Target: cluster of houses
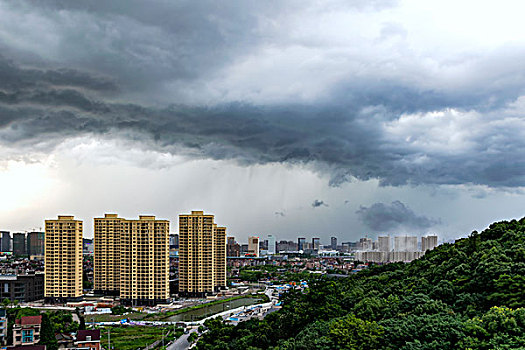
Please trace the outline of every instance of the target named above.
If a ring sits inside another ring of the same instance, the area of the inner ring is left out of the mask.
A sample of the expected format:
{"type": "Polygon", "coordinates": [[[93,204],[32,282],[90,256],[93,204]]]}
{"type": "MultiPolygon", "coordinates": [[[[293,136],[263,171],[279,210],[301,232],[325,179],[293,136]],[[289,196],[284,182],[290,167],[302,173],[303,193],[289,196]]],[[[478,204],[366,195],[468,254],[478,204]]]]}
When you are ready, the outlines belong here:
{"type": "MultiPolygon", "coordinates": [[[[15,320],[12,330],[12,345],[1,347],[0,349],[15,350],[46,350],[46,346],[40,344],[41,336],[42,316],[24,316],[15,320]]],[[[55,334],[59,349],[70,350],[100,350],[100,330],[80,330],[75,334],[55,334]]],[[[4,345],[7,341],[7,320],[5,310],[0,310],[0,340],[4,345]]]]}

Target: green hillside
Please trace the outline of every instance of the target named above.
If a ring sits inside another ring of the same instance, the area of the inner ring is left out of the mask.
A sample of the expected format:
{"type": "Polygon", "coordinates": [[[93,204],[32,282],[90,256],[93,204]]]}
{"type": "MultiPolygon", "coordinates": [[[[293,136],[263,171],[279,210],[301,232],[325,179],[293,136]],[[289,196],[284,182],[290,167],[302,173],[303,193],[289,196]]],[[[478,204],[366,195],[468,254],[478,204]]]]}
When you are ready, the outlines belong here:
{"type": "Polygon", "coordinates": [[[197,349],[327,349],[383,349],[387,350],[454,349],[525,349],[525,219],[495,223],[481,233],[473,232],[469,238],[461,239],[452,244],[443,244],[420,259],[408,264],[397,263],[374,267],[344,279],[320,278],[309,282],[310,288],[306,293],[289,293],[285,299],[283,309],[266,317],[263,321],[253,320],[241,323],[236,327],[222,324],[218,319],[206,324],[210,329],[198,343],[197,349]]]}

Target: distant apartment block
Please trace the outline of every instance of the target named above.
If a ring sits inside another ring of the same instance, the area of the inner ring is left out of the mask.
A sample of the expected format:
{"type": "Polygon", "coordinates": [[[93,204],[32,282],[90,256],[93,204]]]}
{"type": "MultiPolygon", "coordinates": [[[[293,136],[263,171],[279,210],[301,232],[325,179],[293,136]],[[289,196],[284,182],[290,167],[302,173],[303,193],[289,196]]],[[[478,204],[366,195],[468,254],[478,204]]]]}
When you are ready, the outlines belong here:
{"type": "Polygon", "coordinates": [[[271,235],[268,235],[268,244],[267,251],[268,249],[268,254],[272,255],[276,253],[276,240],[275,236],[271,235]]]}
{"type": "Polygon", "coordinates": [[[425,252],[417,251],[393,251],[391,254],[390,261],[393,262],[409,262],[413,260],[417,259],[423,256],[425,252]]]}
{"type": "Polygon", "coordinates": [[[302,237],[299,237],[297,243],[298,250],[304,250],[304,245],[306,241],[306,238],[302,237]]]}
{"type": "Polygon", "coordinates": [[[357,251],[355,254],[355,259],[359,261],[364,261],[380,263],[385,263],[390,262],[391,257],[391,253],[384,251],[357,251]]]}
{"type": "Polygon", "coordinates": [[[138,220],[119,218],[117,214],[105,214],[104,218],[94,218],[94,288],[96,293],[119,295],[122,303],[128,305],[153,305],[166,301],[169,297],[169,221],[156,219],[155,216],[139,216],[138,220]]]}
{"type": "Polygon", "coordinates": [[[394,251],[397,252],[413,252],[418,250],[417,240],[417,236],[398,236],[394,237],[394,251]]]}
{"type": "MultiPolygon", "coordinates": [[[[298,244],[293,241],[290,241],[282,240],[278,242],[277,241],[276,248],[277,253],[283,252],[287,252],[298,251],[298,244]]],[[[305,248],[306,243],[303,243],[303,248],[305,248]]]]}
{"type": "Polygon", "coordinates": [[[427,236],[421,237],[421,249],[424,253],[425,252],[428,250],[433,250],[438,244],[438,237],[435,235],[431,235],[427,236]]]}
{"type": "Polygon", "coordinates": [[[259,255],[263,255],[263,250],[265,254],[267,254],[268,246],[268,240],[259,240],[259,255]]]}
{"type": "Polygon", "coordinates": [[[211,294],[226,286],[226,228],[217,226],[214,222],[214,216],[200,211],[192,211],[191,214],[183,214],[179,215],[179,294],[186,295],[202,296],[211,294]]]}
{"type": "Polygon", "coordinates": [[[84,238],[83,241],[83,254],[86,255],[94,255],[94,240],[92,239],[88,239],[84,238]]]}
{"type": "Polygon", "coordinates": [[[390,252],[391,250],[391,246],[390,241],[391,243],[391,238],[388,236],[379,236],[378,239],[378,251],[386,252],[390,252]]]}
{"type": "Polygon", "coordinates": [[[333,250],[337,250],[337,237],[331,237],[331,243],[330,248],[333,250]]]}
{"type": "Polygon", "coordinates": [[[227,257],[240,257],[241,249],[240,245],[235,241],[235,237],[227,237],[227,257]]]}
{"type": "Polygon", "coordinates": [[[0,300],[8,299],[13,301],[17,300],[21,302],[28,302],[44,299],[44,274],[40,273],[35,274],[19,275],[0,275],[0,300]]]}
{"type": "Polygon", "coordinates": [[[418,249],[417,237],[405,235],[394,237],[394,249],[391,249],[391,238],[387,236],[379,236],[377,242],[373,242],[370,238],[361,238],[358,244],[359,249],[355,253],[355,259],[359,261],[364,261],[380,263],[397,262],[409,262],[423,256],[427,250],[433,250],[437,245],[437,236],[429,236],[421,238],[421,250],[418,249]]]}
{"type": "Polygon", "coordinates": [[[169,237],[169,243],[170,249],[178,249],[179,247],[179,235],[177,234],[170,234],[169,237]]]}
{"type": "Polygon", "coordinates": [[[248,238],[248,251],[245,255],[249,256],[259,257],[259,237],[252,236],[248,238]]]}
{"type": "Polygon", "coordinates": [[[80,299],[82,295],[82,246],[83,222],[79,220],[75,220],[73,216],[64,216],[60,215],[57,220],[45,220],[45,284],[44,295],[49,301],[70,300],[80,299]]]}
{"type": "Polygon", "coordinates": [[[316,251],[318,251],[320,248],[320,238],[318,238],[314,237],[313,239],[312,237],[312,249],[316,251]]]}
{"type": "Polygon", "coordinates": [[[27,255],[26,234],[24,233],[13,233],[13,255],[21,257],[26,257],[27,255]]]}
{"type": "Polygon", "coordinates": [[[29,232],[26,239],[27,247],[27,252],[28,256],[32,259],[44,259],[45,236],[44,232],[29,232]]]}
{"type": "Polygon", "coordinates": [[[360,238],[360,239],[357,245],[357,249],[360,250],[366,251],[368,250],[372,250],[373,248],[373,242],[371,238],[360,238]]]}
{"type": "Polygon", "coordinates": [[[12,240],[11,235],[9,231],[0,231],[1,235],[1,243],[0,241],[1,251],[4,252],[11,252],[12,250],[12,240]]]}

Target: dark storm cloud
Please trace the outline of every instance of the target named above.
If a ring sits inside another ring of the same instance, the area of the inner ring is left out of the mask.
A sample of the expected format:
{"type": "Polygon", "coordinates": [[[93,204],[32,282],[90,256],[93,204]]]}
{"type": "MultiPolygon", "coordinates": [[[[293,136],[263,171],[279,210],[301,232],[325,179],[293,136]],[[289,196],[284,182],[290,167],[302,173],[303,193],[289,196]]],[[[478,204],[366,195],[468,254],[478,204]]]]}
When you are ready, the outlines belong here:
{"type": "MultiPolygon", "coordinates": [[[[85,133],[101,134],[116,130],[124,134],[128,133],[146,145],[173,152],[179,152],[181,147],[194,156],[218,159],[235,159],[241,163],[294,162],[319,164],[320,171],[331,173],[331,183],[336,185],[354,178],[365,180],[377,178],[387,185],[418,184],[450,184],[475,183],[493,186],[521,186],[525,184],[525,160],[521,157],[525,142],[512,124],[480,130],[479,135],[470,140],[476,144],[475,152],[452,155],[438,152],[434,155],[406,144],[401,140],[389,138],[377,124],[396,120],[395,113],[384,106],[369,110],[355,99],[350,105],[298,105],[256,106],[249,104],[227,104],[210,107],[172,106],[164,108],[156,108],[105,101],[100,94],[117,88],[107,79],[72,70],[42,71],[20,68],[0,57],[0,77],[7,77],[2,80],[0,94],[0,139],[12,145],[18,142],[37,142],[53,140],[57,144],[66,138],[85,133]]],[[[418,97],[412,93],[405,96],[401,93],[392,104],[396,110],[404,99],[407,107],[418,97]]]]}
{"type": "MultiPolygon", "coordinates": [[[[85,134],[104,135],[114,133],[138,141],[145,147],[204,158],[237,160],[241,165],[273,162],[311,164],[321,172],[329,174],[332,186],[347,181],[377,179],[384,185],[427,184],[479,184],[494,187],[525,186],[525,138],[521,135],[524,106],[509,107],[509,103],[525,93],[524,49],[518,47],[502,48],[480,58],[461,57],[445,62],[444,66],[459,67],[464,74],[459,78],[444,78],[426,71],[408,55],[401,66],[385,57],[386,62],[369,62],[368,58],[343,57],[364,71],[354,76],[348,73],[329,86],[329,98],[294,103],[229,102],[198,106],[171,97],[184,95],[189,85],[225,74],[221,69],[234,64],[249,53],[256,55],[259,45],[276,46],[279,53],[296,46],[310,48],[320,44],[303,38],[293,41],[285,32],[283,15],[296,13],[300,2],[228,2],[218,5],[214,2],[114,2],[88,3],[56,1],[35,4],[23,2],[0,3],[10,16],[40,15],[51,23],[46,28],[53,34],[43,37],[52,48],[40,47],[37,39],[23,47],[23,40],[4,31],[0,46],[9,58],[0,56],[0,142],[10,146],[46,143],[50,148],[69,138],[85,134]],[[425,117],[424,113],[451,109],[476,115],[471,124],[461,124],[462,117],[425,117]],[[130,91],[141,97],[128,104],[130,91]],[[393,75],[390,66],[407,70],[393,75]],[[407,121],[406,114],[423,114],[407,121]],[[156,104],[157,99],[178,104],[156,104]],[[431,83],[444,79],[445,84],[431,83]]],[[[404,33],[401,25],[390,25],[383,34],[395,31],[397,37],[404,33]]],[[[359,10],[368,8],[367,1],[355,1],[349,5],[359,10]]],[[[261,84],[258,89],[280,89],[280,84],[261,84]]],[[[37,28],[26,35],[39,39],[43,28],[37,28]]],[[[36,26],[45,21],[35,21],[28,24],[36,26]]],[[[332,6],[347,6],[333,1],[332,6]]],[[[284,83],[303,85],[302,81],[284,83]]]]}
{"type": "Polygon", "coordinates": [[[323,206],[327,206],[329,205],[324,202],[324,201],[316,199],[316,200],[313,201],[311,205],[314,209],[315,208],[323,206]]]}
{"type": "Polygon", "coordinates": [[[438,219],[429,218],[425,216],[416,214],[408,207],[400,201],[395,201],[390,204],[380,203],[375,203],[369,207],[361,206],[359,210],[356,212],[363,223],[371,229],[375,231],[381,231],[401,228],[410,229],[426,229],[432,226],[439,224],[442,222],[438,219]]]}
{"type": "MultiPolygon", "coordinates": [[[[73,87],[106,93],[117,92],[117,85],[109,78],[101,76],[95,76],[77,70],[64,68],[60,69],[43,69],[21,68],[12,61],[0,54],[0,90],[18,92],[24,92],[26,88],[30,90],[44,89],[45,92],[56,87],[64,88],[73,87]]],[[[16,102],[16,96],[13,96],[13,102],[16,102]]]]}
{"type": "MultiPolygon", "coordinates": [[[[286,27],[286,16],[292,16],[299,11],[306,8],[304,3],[293,1],[223,1],[219,3],[210,0],[194,1],[156,1],[150,2],[117,0],[112,2],[102,1],[74,2],[69,1],[17,2],[0,1],[5,18],[19,18],[14,24],[29,22],[20,28],[14,28],[6,24],[5,40],[0,40],[0,51],[24,63],[41,65],[50,64],[49,60],[66,64],[70,67],[86,69],[113,76],[121,85],[123,92],[134,93],[133,98],[143,97],[144,101],[166,101],[175,96],[183,95],[189,84],[206,84],[208,79],[236,60],[257,50],[260,45],[272,44],[286,40],[282,32],[286,27]],[[32,45],[24,45],[15,33],[23,30],[25,37],[30,37],[32,45]],[[165,92],[166,85],[174,86],[175,91],[165,92]]],[[[345,1],[334,0],[324,3],[321,8],[344,11],[350,9],[357,11],[377,10],[391,6],[398,1],[369,1],[365,0],[345,1]]]]}

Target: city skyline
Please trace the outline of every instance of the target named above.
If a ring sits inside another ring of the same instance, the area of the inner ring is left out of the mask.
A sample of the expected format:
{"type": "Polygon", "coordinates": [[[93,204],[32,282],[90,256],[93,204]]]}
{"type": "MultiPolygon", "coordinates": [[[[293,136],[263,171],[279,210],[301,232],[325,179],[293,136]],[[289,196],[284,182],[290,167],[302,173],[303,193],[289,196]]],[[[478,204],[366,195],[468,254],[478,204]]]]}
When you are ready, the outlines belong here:
{"type": "Polygon", "coordinates": [[[332,0],[325,4],[317,2],[225,2],[221,4],[188,1],[143,3],[134,1],[98,2],[93,6],[77,2],[0,1],[0,194],[0,231],[34,231],[43,225],[43,220],[64,212],[85,219],[85,237],[92,237],[92,218],[104,212],[116,212],[126,217],[148,212],[175,222],[178,214],[190,209],[209,211],[228,224],[229,232],[245,241],[250,235],[273,235],[287,240],[303,234],[326,242],[333,235],[351,242],[366,234],[437,234],[445,240],[463,237],[496,221],[522,218],[525,204],[525,117],[525,78],[521,56],[525,46],[522,2],[509,0],[504,7],[494,3],[442,1],[431,8],[413,0],[376,2],[332,0]]]}
{"type": "MultiPolygon", "coordinates": [[[[332,234],[320,239],[318,233],[305,234],[301,232],[295,235],[283,236],[273,233],[263,234],[265,233],[259,234],[258,239],[271,238],[274,240],[287,239],[298,239],[298,238],[315,240],[313,239],[319,239],[321,245],[330,246],[333,244],[333,240],[341,242],[352,241],[352,239],[346,239],[344,234],[336,235],[332,234]]],[[[362,233],[355,238],[354,241],[358,240],[363,237],[372,238],[378,238],[385,235],[390,237],[401,236],[414,236],[421,237],[434,234],[434,232],[405,232],[401,233],[382,231],[381,232],[369,233],[362,233]]],[[[1,233],[9,233],[11,241],[14,242],[14,234],[22,234],[26,235],[33,234],[42,233],[45,231],[34,231],[14,230],[12,231],[6,230],[1,231],[1,233]]],[[[241,237],[229,232],[228,237],[234,238],[240,243],[249,242],[252,236],[244,237],[246,238],[241,237]]],[[[95,225],[92,225],[92,229],[91,234],[84,232],[82,236],[85,239],[94,239],[95,225]]],[[[82,221],[86,220],[83,226],[86,227],[90,220],[99,218],[97,216],[90,218],[80,218],[82,221]]],[[[152,214],[140,214],[135,217],[150,216],[156,216],[152,214]]],[[[170,231],[168,235],[178,235],[179,231],[170,231]]],[[[56,214],[63,216],[76,216],[71,214],[56,214]]],[[[107,212],[102,215],[118,215],[116,214],[107,212]]],[[[9,251],[14,249],[13,242],[9,251]]],[[[166,219],[168,223],[173,221],[166,219]]],[[[44,221],[49,219],[47,217],[44,221]]],[[[178,214],[179,216],[183,214],[178,214]]]]}

